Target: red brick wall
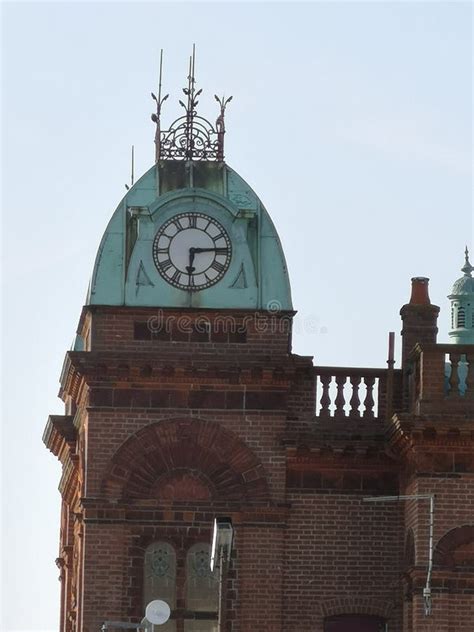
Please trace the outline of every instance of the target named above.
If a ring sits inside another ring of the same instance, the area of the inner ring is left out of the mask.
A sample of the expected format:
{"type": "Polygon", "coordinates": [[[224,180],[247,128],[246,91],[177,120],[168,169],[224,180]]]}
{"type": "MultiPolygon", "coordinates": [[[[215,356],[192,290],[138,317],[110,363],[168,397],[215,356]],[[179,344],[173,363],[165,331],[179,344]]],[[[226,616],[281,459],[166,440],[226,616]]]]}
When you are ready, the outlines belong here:
{"type": "Polygon", "coordinates": [[[102,622],[106,620],[122,620],[127,616],[130,605],[130,600],[127,594],[127,587],[129,582],[126,571],[128,562],[127,549],[126,529],[123,525],[111,524],[104,525],[89,523],[84,526],[84,564],[83,568],[84,578],[84,588],[82,600],[82,620],[79,628],[85,632],[92,632],[99,629],[102,622]]]}
{"type": "Polygon", "coordinates": [[[328,493],[322,494],[308,492],[289,496],[291,507],[285,539],[284,614],[284,630],[288,632],[310,631],[323,632],[324,616],[355,613],[389,616],[391,632],[401,631],[401,596],[398,590],[401,565],[403,518],[401,508],[392,504],[388,505],[363,503],[360,496],[328,493]]]}
{"type": "MultiPolygon", "coordinates": [[[[76,479],[66,470],[62,490],[70,505],[70,524],[63,528],[62,548],[73,545],[77,556],[81,541],[83,550],[74,564],[69,563],[63,621],[71,611],[72,585],[78,586],[78,630],[95,632],[104,619],[139,621],[143,614],[143,556],[147,544],[160,539],[173,542],[182,559],[191,543],[209,541],[215,515],[231,516],[235,527],[235,546],[227,580],[225,632],[323,632],[324,618],[345,614],[373,615],[387,620],[390,632],[471,632],[474,585],[473,570],[433,569],[433,617],[425,618],[421,596],[427,565],[428,501],[400,503],[365,503],[363,496],[436,493],[435,544],[450,530],[474,521],[474,501],[471,435],[451,431],[440,437],[416,418],[423,428],[413,430],[414,418],[405,418],[406,430],[379,421],[315,419],[315,377],[311,359],[290,354],[291,334],[280,322],[289,315],[277,315],[266,321],[247,311],[234,314],[236,325],[246,322],[245,331],[219,331],[214,327],[218,312],[189,310],[183,332],[173,324],[167,332],[149,332],[147,322],[156,315],[156,309],[96,308],[84,312],[81,328],[89,337],[88,352],[72,352],[62,394],[79,408],[75,418],[79,429],[75,456],[65,461],[65,468],[78,467],[76,479]],[[408,528],[413,530],[414,564],[406,560],[405,541],[408,528]],[[205,316],[211,329],[198,333],[195,320],[205,316]]],[[[175,322],[180,313],[167,310],[164,315],[175,322]]],[[[73,630],[64,622],[63,631],[73,630]]]]}
{"type": "Polygon", "coordinates": [[[406,526],[413,528],[415,534],[416,568],[413,574],[414,591],[413,600],[406,605],[407,613],[407,620],[412,620],[412,628],[407,627],[407,631],[428,632],[434,629],[438,632],[471,632],[473,628],[474,604],[474,577],[472,565],[464,574],[460,569],[451,571],[436,564],[436,544],[449,532],[464,525],[474,525],[474,488],[472,474],[459,474],[447,473],[414,478],[407,488],[406,494],[435,494],[434,531],[435,562],[432,580],[432,615],[426,618],[421,592],[426,580],[428,560],[429,504],[428,500],[406,501],[406,526]]]}
{"type": "MultiPolygon", "coordinates": [[[[290,352],[291,338],[291,313],[272,314],[268,312],[244,311],[229,312],[214,310],[199,311],[193,309],[181,311],[169,309],[137,308],[92,307],[90,313],[91,351],[134,351],[155,349],[159,348],[162,353],[189,354],[189,343],[193,344],[193,350],[214,355],[222,353],[227,354],[233,350],[248,357],[254,354],[277,355],[286,355],[290,352]],[[141,324],[140,331],[142,335],[148,330],[154,335],[149,339],[138,339],[136,335],[136,324],[141,324]],[[211,335],[207,336],[204,331],[208,327],[211,335]],[[244,331],[247,343],[242,343],[244,331]]],[[[89,328],[89,318],[83,316],[80,332],[85,336],[89,328]]]]}

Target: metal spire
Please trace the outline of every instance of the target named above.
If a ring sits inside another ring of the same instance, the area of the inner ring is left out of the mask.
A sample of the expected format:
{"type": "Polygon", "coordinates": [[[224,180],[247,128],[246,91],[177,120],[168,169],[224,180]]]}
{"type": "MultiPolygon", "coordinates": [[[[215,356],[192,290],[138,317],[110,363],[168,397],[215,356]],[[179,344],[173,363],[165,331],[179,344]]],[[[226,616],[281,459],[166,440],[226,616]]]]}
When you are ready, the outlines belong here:
{"type": "Polygon", "coordinates": [[[169,96],[161,97],[162,65],[162,50],[160,58],[160,71],[158,96],[151,94],[157,105],[156,113],[152,114],[152,120],[156,123],[155,140],[155,160],[157,164],[161,160],[210,161],[215,160],[224,161],[224,140],[225,128],[224,117],[226,106],[233,98],[220,98],[215,95],[220,107],[219,115],[214,126],[206,119],[197,114],[198,97],[202,94],[202,89],[196,90],[195,68],[196,60],[195,44],[193,44],[192,54],[189,58],[187,82],[187,86],[182,90],[187,99],[178,101],[185,111],[182,116],[175,120],[167,130],[162,130],[160,119],[162,104],[169,96]]]}
{"type": "Polygon", "coordinates": [[[465,251],[465,263],[463,267],[461,269],[462,272],[464,272],[464,276],[471,277],[471,273],[474,269],[474,266],[472,266],[469,260],[469,252],[466,244],[465,251]]]}
{"type": "Polygon", "coordinates": [[[161,108],[164,101],[168,98],[169,94],[166,94],[163,98],[161,97],[162,83],[162,72],[163,52],[162,48],[160,52],[159,77],[159,82],[158,97],[153,93],[151,93],[152,98],[155,100],[157,109],[156,112],[151,115],[152,120],[156,123],[155,140],[154,138],[155,146],[155,160],[156,164],[159,161],[161,152],[160,142],[161,136],[161,124],[160,120],[161,114],[161,108]]]}
{"type": "Polygon", "coordinates": [[[132,145],[131,148],[131,182],[130,186],[126,184],[125,185],[126,190],[128,191],[134,184],[134,145],[132,145]]]}
{"type": "Polygon", "coordinates": [[[186,148],[184,157],[188,160],[192,160],[193,158],[196,139],[196,134],[194,128],[194,120],[197,114],[196,109],[198,103],[197,98],[202,93],[202,89],[195,91],[195,44],[193,44],[193,52],[189,59],[188,88],[183,88],[183,92],[187,97],[187,106],[180,99],[179,103],[186,110],[186,123],[185,130],[186,148]]]}

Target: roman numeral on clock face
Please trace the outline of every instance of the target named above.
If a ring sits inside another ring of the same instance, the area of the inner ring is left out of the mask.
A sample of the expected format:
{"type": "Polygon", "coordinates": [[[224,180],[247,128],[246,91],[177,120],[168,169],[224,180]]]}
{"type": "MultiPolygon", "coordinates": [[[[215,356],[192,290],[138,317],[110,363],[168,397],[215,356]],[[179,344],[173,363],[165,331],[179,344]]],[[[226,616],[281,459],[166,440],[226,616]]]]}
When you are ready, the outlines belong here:
{"type": "Polygon", "coordinates": [[[210,267],[220,273],[224,271],[225,270],[225,266],[221,263],[216,260],[214,260],[211,265],[210,267]]]}
{"type": "Polygon", "coordinates": [[[172,267],[174,267],[170,259],[168,257],[168,259],[161,261],[159,265],[160,265],[161,269],[166,272],[166,271],[172,267]]]}

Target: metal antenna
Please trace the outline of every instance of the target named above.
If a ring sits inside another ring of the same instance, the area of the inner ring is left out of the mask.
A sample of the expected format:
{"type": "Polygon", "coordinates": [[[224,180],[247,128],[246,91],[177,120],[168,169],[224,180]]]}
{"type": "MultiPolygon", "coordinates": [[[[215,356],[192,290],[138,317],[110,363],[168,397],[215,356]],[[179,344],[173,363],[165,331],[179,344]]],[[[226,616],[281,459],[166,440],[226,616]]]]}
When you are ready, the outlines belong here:
{"type": "Polygon", "coordinates": [[[160,55],[159,74],[159,82],[158,99],[158,103],[162,102],[161,101],[162,78],[162,73],[163,53],[163,49],[160,50],[160,55]]]}
{"type": "Polygon", "coordinates": [[[196,107],[198,103],[197,98],[201,93],[202,89],[195,92],[195,44],[193,44],[193,49],[192,54],[189,59],[188,87],[183,89],[184,94],[187,96],[187,106],[181,101],[179,101],[180,105],[186,110],[186,124],[185,128],[186,144],[186,159],[192,160],[195,140],[194,135],[194,119],[196,115],[196,107]]]}
{"type": "Polygon", "coordinates": [[[125,183],[125,187],[128,192],[132,186],[133,188],[134,182],[134,145],[132,145],[131,152],[131,185],[129,186],[125,183]]]}
{"type": "Polygon", "coordinates": [[[195,44],[193,44],[193,50],[189,60],[189,65],[188,86],[188,110],[192,108],[195,88],[195,44]]]}
{"type": "Polygon", "coordinates": [[[154,112],[151,116],[152,120],[156,124],[155,139],[154,138],[155,146],[155,160],[156,164],[160,160],[161,154],[160,138],[161,134],[161,126],[160,121],[161,113],[161,109],[163,102],[167,99],[169,95],[167,94],[163,97],[161,97],[162,80],[162,72],[163,52],[162,48],[160,52],[159,77],[159,83],[158,98],[152,91],[151,95],[156,103],[156,115],[154,112]]]}

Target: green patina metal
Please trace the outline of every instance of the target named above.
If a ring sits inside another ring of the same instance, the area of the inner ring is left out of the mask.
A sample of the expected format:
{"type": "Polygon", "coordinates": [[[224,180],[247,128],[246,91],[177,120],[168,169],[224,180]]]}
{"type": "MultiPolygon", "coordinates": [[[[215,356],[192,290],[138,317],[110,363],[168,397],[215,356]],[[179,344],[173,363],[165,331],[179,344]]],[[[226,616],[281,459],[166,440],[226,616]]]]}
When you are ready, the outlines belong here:
{"type": "Polygon", "coordinates": [[[249,309],[263,310],[270,309],[292,310],[289,278],[281,243],[269,215],[256,194],[240,176],[222,161],[188,161],[162,160],[143,175],[127,193],[112,216],[102,239],[96,259],[87,302],[92,305],[116,305],[191,308],[249,309]],[[212,287],[193,292],[173,287],[160,276],[153,261],[152,246],[155,235],[162,225],[175,214],[190,211],[203,213],[219,221],[232,240],[232,259],[224,277],[212,287]]]}
{"type": "MultiPolygon", "coordinates": [[[[465,345],[466,344],[474,344],[474,279],[471,274],[474,268],[470,263],[469,258],[469,253],[466,246],[465,253],[465,262],[461,269],[463,276],[456,280],[449,296],[451,303],[451,328],[449,335],[453,344],[465,345]]],[[[458,360],[456,369],[458,378],[458,393],[464,396],[467,390],[468,368],[469,364],[465,354],[462,354],[458,360]]],[[[446,363],[445,368],[445,392],[449,393],[451,388],[449,383],[452,371],[452,367],[450,363],[446,363]]]]}
{"type": "Polygon", "coordinates": [[[465,253],[465,262],[461,269],[463,276],[456,280],[453,286],[451,293],[448,297],[451,302],[451,328],[449,335],[454,344],[474,344],[474,279],[471,274],[474,269],[469,260],[469,253],[466,246],[465,253]]]}

